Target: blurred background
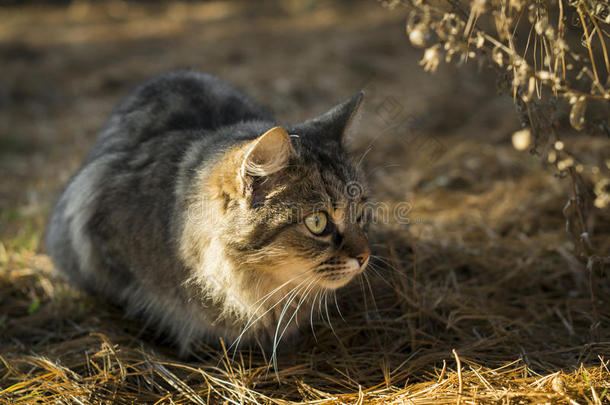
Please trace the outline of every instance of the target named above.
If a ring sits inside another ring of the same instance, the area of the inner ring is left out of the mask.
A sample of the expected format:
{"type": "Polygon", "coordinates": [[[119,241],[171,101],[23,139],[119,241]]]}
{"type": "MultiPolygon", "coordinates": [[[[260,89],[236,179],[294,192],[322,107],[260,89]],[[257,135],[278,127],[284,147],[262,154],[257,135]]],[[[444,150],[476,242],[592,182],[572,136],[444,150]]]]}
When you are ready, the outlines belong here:
{"type": "MultiPolygon", "coordinates": [[[[240,88],[271,111],[280,121],[293,122],[316,115],[362,88],[367,90],[364,118],[352,148],[361,152],[372,146],[369,156],[381,183],[389,174],[401,176],[401,186],[392,190],[400,200],[418,184],[430,187],[452,183],[479,187],[477,178],[449,178],[446,166],[426,180],[418,170],[407,172],[416,160],[437,161],[449,147],[444,135],[466,134],[473,142],[479,136],[488,143],[507,143],[517,123],[510,98],[496,97],[494,78],[475,66],[459,70],[443,67],[434,77],[417,66],[422,52],[411,48],[404,34],[405,11],[384,9],[377,1],[329,1],[299,0],[277,1],[128,2],[110,1],[3,2],[0,11],[0,174],[0,202],[3,237],[14,236],[35,245],[51,200],[78,165],[113,107],[139,83],[159,73],[179,68],[193,68],[214,74],[240,88]]],[[[471,158],[482,159],[479,147],[471,158]]],[[[521,155],[517,160],[522,165],[529,157],[521,155]]],[[[506,172],[520,171],[508,164],[506,172]]],[[[478,170],[476,176],[489,176],[478,170]]]]}
{"type": "MultiPolygon", "coordinates": [[[[124,321],[122,313],[80,294],[55,277],[41,241],[46,219],[59,190],[77,168],[114,106],[142,81],[172,69],[191,68],[214,74],[244,91],[284,122],[300,121],[320,113],[364,88],[366,93],[362,121],[347,145],[355,156],[363,158],[375,200],[393,206],[408,202],[407,221],[379,224],[371,229],[372,252],[379,257],[371,266],[371,294],[359,285],[340,291],[333,329],[324,320],[316,320],[316,337],[304,332],[296,359],[286,358],[280,391],[271,372],[246,375],[254,366],[244,367],[243,384],[264,394],[300,398],[318,388],[333,392],[359,392],[362,386],[404,387],[406,381],[436,383],[445,360],[453,361],[452,348],[471,361],[492,368],[510,363],[515,373],[505,387],[528,386],[539,373],[578,369],[579,365],[599,364],[598,356],[610,353],[608,301],[610,295],[607,270],[588,271],[574,253],[574,243],[566,233],[562,211],[573,187],[537,154],[515,150],[510,138],[520,125],[511,96],[498,94],[496,75],[484,65],[472,62],[458,68],[441,64],[436,74],[425,73],[420,65],[423,51],[412,47],[405,33],[406,10],[398,8],[390,10],[373,0],[344,1],[302,0],[156,2],[142,1],[0,1],[0,352],[7,372],[0,375],[0,388],[39,375],[64,375],[65,370],[26,356],[36,353],[56,360],[86,377],[101,398],[114,398],[108,392],[137,393],[148,377],[122,375],[123,364],[152,364],[150,346],[137,325],[124,321]],[[103,374],[88,364],[96,353],[107,360],[103,374]]],[[[610,158],[610,139],[582,134],[562,138],[579,159],[602,168],[610,158]]],[[[590,214],[597,255],[610,252],[610,213],[598,208],[590,214]]],[[[196,364],[219,378],[215,351],[209,350],[210,361],[196,364]]],[[[153,402],[167,394],[152,384],[147,392],[153,402]]],[[[191,386],[209,390],[211,379],[194,381],[191,386]]],[[[472,374],[474,391],[488,389],[472,374]]],[[[67,387],[44,388],[64,396],[67,387]]],[[[155,350],[172,358],[172,352],[156,345],[155,350]]],[[[151,365],[151,375],[167,378],[151,365]]],[[[68,373],[65,381],[79,381],[68,373]]],[[[268,365],[260,358],[254,365],[268,365]]]]}

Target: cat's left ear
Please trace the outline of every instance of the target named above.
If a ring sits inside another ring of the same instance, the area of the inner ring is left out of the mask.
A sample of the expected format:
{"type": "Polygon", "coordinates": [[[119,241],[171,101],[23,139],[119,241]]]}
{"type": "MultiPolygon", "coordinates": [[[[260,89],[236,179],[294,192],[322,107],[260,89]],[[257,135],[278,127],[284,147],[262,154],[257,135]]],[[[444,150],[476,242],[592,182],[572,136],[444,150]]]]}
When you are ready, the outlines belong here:
{"type": "MultiPolygon", "coordinates": [[[[246,145],[246,152],[240,167],[239,176],[243,192],[253,191],[269,178],[272,175],[278,172],[287,166],[290,159],[295,153],[291,143],[289,133],[283,128],[278,126],[270,129],[246,145]]],[[[267,182],[267,185],[272,182],[267,182]]]]}
{"type": "Polygon", "coordinates": [[[364,91],[359,91],[353,97],[334,107],[327,112],[313,119],[297,125],[290,129],[292,133],[318,137],[322,141],[329,141],[341,143],[343,139],[350,135],[357,126],[360,118],[360,112],[364,95],[364,91]]]}

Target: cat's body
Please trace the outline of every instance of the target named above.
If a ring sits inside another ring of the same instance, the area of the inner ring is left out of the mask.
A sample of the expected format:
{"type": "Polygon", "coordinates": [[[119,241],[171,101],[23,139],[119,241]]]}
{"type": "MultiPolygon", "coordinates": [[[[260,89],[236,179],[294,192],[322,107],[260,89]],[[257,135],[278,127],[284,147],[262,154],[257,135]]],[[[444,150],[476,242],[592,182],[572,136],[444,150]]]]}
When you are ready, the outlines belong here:
{"type": "Polygon", "coordinates": [[[314,291],[339,287],[365,268],[369,248],[358,218],[347,219],[346,212],[360,207],[364,197],[346,199],[341,194],[349,182],[362,182],[361,175],[342,149],[340,139],[359,102],[359,96],[314,120],[282,129],[248,98],[210,75],[187,71],[164,75],[141,86],[114,111],[81,168],[65,188],[51,215],[47,236],[47,247],[58,269],[79,286],[126,307],[129,313],[141,314],[158,329],[168,331],[185,351],[194,339],[235,341],[244,332],[242,342],[257,339],[266,345],[277,339],[276,329],[283,307],[309,306],[314,291]],[[316,228],[323,219],[335,227],[318,232],[316,228]]]}

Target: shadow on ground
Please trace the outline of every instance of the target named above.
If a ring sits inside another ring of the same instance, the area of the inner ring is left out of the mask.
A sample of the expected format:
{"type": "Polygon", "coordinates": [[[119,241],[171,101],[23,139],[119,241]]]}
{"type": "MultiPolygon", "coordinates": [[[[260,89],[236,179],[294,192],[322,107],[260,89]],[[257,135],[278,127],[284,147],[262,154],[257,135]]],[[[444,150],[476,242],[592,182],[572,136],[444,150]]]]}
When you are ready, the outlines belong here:
{"type": "MultiPolygon", "coordinates": [[[[513,150],[509,136],[519,127],[510,97],[496,95],[492,75],[472,65],[459,70],[444,67],[432,77],[417,66],[422,53],[410,47],[404,35],[404,14],[384,9],[374,2],[297,1],[256,3],[220,2],[152,4],[115,2],[74,2],[66,7],[6,7],[0,13],[0,237],[0,402],[31,403],[45,399],[70,403],[97,402],[249,403],[288,400],[316,400],[331,402],[384,401],[400,403],[444,403],[458,399],[499,403],[550,401],[610,401],[607,359],[610,355],[610,283],[607,267],[589,271],[573,254],[573,245],[565,233],[562,209],[572,187],[567,179],[560,179],[534,155],[513,150]],[[286,123],[318,114],[363,87],[367,91],[363,123],[349,144],[355,155],[363,156],[376,199],[390,207],[409,205],[401,221],[389,220],[372,228],[375,259],[364,277],[327,299],[318,315],[297,319],[304,329],[294,348],[281,354],[275,372],[257,348],[229,353],[202,345],[186,361],[177,358],[173,349],[113,308],[73,290],[51,273],[52,267],[40,243],[45,220],[56,194],[79,164],[113,106],[137,84],[155,74],[186,66],[215,74],[244,90],[286,123]]],[[[565,141],[586,160],[603,164],[610,154],[610,141],[582,135],[565,141]]],[[[610,214],[599,209],[592,214],[597,252],[610,252],[610,214]]]]}

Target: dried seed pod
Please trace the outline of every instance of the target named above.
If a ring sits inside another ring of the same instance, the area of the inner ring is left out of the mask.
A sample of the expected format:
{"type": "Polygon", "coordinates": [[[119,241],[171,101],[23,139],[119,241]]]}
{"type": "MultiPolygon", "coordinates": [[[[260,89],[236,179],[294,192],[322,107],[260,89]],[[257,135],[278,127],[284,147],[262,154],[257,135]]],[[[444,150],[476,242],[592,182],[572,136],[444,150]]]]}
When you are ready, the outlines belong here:
{"type": "Polygon", "coordinates": [[[496,46],[493,50],[492,53],[492,59],[498,66],[503,67],[504,65],[504,55],[502,51],[499,47],[496,46]]]}
{"type": "Polygon", "coordinates": [[[445,13],[443,17],[440,22],[441,27],[439,28],[448,36],[455,36],[459,34],[464,30],[465,22],[461,19],[454,13],[445,13]]]}
{"type": "Polygon", "coordinates": [[[604,178],[596,183],[594,190],[596,197],[594,203],[595,207],[602,209],[607,207],[610,203],[610,179],[604,178]]]}
{"type": "Polygon", "coordinates": [[[584,128],[585,120],[585,115],[587,104],[587,100],[585,96],[580,96],[572,103],[572,107],[570,113],[570,123],[575,129],[579,131],[584,128]]]}
{"type": "Polygon", "coordinates": [[[515,132],[512,136],[512,144],[516,150],[522,151],[527,149],[531,143],[531,131],[528,127],[523,129],[515,132]]]}
{"type": "Polygon", "coordinates": [[[522,1],[520,0],[510,0],[509,3],[510,7],[516,9],[514,10],[519,11],[522,9],[523,5],[522,1]]]}
{"type": "Polygon", "coordinates": [[[575,163],[573,158],[572,157],[568,157],[564,159],[558,162],[557,161],[557,166],[558,170],[563,171],[573,166],[574,164],[575,163]]]}
{"type": "Polygon", "coordinates": [[[537,74],[538,78],[543,81],[547,81],[551,79],[553,76],[553,74],[551,72],[547,71],[538,71],[537,74]]]}
{"type": "Polygon", "coordinates": [[[596,4],[594,14],[598,19],[607,23],[610,23],[610,5],[600,2],[596,4]]]}
{"type": "Polygon", "coordinates": [[[543,17],[537,20],[534,25],[535,30],[538,35],[543,35],[546,30],[547,30],[548,26],[548,19],[545,15],[543,17]]]}
{"type": "Polygon", "coordinates": [[[422,59],[419,63],[423,67],[425,71],[434,72],[437,68],[440,62],[439,46],[438,44],[426,49],[426,50],[422,59]]]}
{"type": "Polygon", "coordinates": [[[410,14],[408,19],[406,25],[405,29],[410,41],[414,46],[422,48],[426,46],[426,43],[430,36],[427,21],[428,23],[428,18],[426,18],[426,14],[424,12],[423,16],[419,13],[414,11],[410,14]]]}
{"type": "Polygon", "coordinates": [[[427,31],[426,27],[422,24],[417,25],[417,26],[410,30],[407,28],[409,39],[412,45],[420,48],[425,47],[426,43],[427,31]]]}

